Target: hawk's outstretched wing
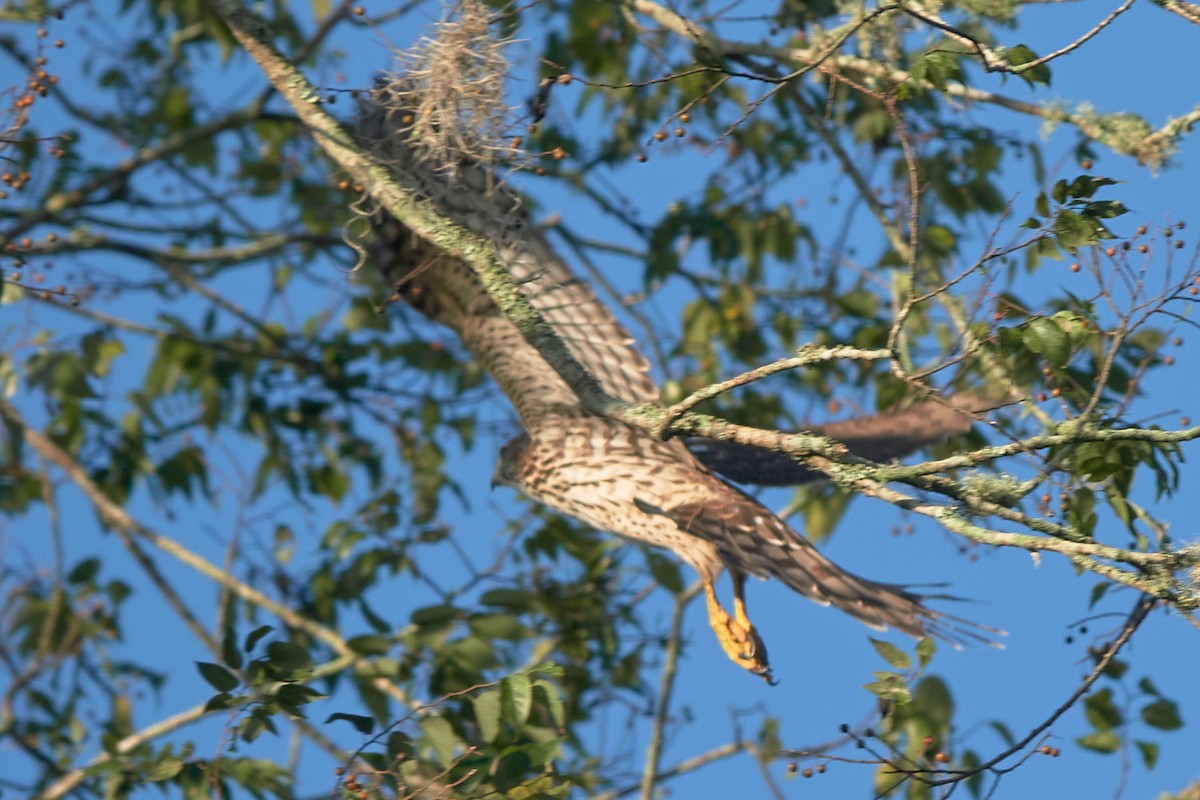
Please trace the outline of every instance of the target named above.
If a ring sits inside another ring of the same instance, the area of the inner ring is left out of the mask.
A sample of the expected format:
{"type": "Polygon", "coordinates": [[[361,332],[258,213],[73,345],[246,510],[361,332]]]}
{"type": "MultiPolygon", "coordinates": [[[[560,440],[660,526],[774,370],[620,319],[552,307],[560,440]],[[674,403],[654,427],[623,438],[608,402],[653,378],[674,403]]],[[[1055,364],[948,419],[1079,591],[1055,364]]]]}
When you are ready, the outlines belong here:
{"type": "MultiPolygon", "coordinates": [[[[369,109],[358,125],[364,141],[390,164],[402,164],[413,190],[434,201],[444,214],[496,243],[515,283],[556,332],[577,361],[595,377],[608,395],[630,403],[658,402],[659,394],[645,357],[632,347],[633,339],[588,284],[576,277],[529,219],[518,197],[478,165],[460,164],[451,172],[437,172],[411,159],[401,112],[387,110],[385,97],[369,109]]],[[[422,312],[457,332],[515,405],[527,429],[546,413],[568,413],[572,407],[583,413],[580,401],[533,346],[529,345],[494,302],[470,267],[419,239],[389,216],[377,223],[378,241],[374,255],[390,284],[422,312]]]]}
{"type": "MultiPolygon", "coordinates": [[[[802,430],[813,434],[826,436],[844,444],[856,456],[877,462],[884,462],[907,455],[954,435],[967,432],[975,421],[976,415],[995,406],[995,402],[971,393],[960,393],[948,397],[926,400],[902,410],[808,427],[802,430]]],[[[787,455],[735,442],[690,437],[687,441],[688,448],[709,468],[734,482],[762,486],[794,486],[826,479],[822,473],[807,469],[787,455]]]]}

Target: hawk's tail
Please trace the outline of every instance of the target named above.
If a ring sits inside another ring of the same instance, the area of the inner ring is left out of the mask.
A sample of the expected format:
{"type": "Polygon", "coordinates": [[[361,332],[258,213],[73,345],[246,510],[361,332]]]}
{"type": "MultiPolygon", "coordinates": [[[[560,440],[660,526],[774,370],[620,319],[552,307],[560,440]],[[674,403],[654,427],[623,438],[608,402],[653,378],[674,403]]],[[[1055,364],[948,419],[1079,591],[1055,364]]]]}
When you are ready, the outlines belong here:
{"type": "Polygon", "coordinates": [[[875,629],[894,628],[914,637],[934,636],[957,647],[969,642],[979,642],[997,646],[996,637],[1006,635],[1003,631],[930,609],[922,603],[929,599],[957,599],[947,595],[921,595],[899,585],[876,582],[859,577],[837,566],[783,521],[748,496],[742,495],[745,502],[690,504],[670,508],[670,513],[684,530],[715,545],[727,565],[760,578],[775,577],[805,597],[823,605],[833,605],[875,629]]]}

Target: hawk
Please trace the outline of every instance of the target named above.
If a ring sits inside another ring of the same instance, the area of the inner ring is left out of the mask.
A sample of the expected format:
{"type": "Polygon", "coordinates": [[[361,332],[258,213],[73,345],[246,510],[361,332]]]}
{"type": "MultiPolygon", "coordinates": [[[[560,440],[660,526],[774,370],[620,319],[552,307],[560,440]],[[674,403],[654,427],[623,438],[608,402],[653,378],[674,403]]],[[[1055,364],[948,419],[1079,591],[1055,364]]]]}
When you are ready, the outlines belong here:
{"type": "MultiPolygon", "coordinates": [[[[779,485],[818,478],[784,456],[715,440],[657,440],[640,428],[589,412],[575,393],[494,302],[470,266],[411,233],[388,214],[373,215],[376,237],[369,256],[397,294],[419,311],[453,331],[514,405],[525,431],[502,448],[492,482],[516,488],[538,502],[600,529],[671,551],[700,575],[711,625],[724,652],[740,666],[771,681],[766,646],[748,616],[744,592],[747,577],[775,578],[809,599],[841,609],[874,628],[892,627],[917,638],[932,634],[951,641],[978,636],[968,623],[924,607],[921,597],[900,586],[860,578],[835,565],[800,534],[755,499],[720,477],[718,471],[737,481],[779,485]],[[722,571],[730,573],[733,589],[732,613],[722,607],[714,587],[722,571]]],[[[578,279],[529,219],[518,197],[484,168],[469,162],[434,168],[416,156],[402,99],[380,86],[359,119],[359,139],[408,191],[435,203],[441,213],[494,242],[511,277],[576,359],[611,397],[630,403],[658,403],[660,392],[648,373],[649,365],[609,307],[599,301],[588,284],[578,279]]],[[[904,412],[829,425],[820,432],[845,438],[853,451],[867,457],[891,458],[970,427],[977,398],[959,395],[951,401],[928,401],[904,412]]]]}

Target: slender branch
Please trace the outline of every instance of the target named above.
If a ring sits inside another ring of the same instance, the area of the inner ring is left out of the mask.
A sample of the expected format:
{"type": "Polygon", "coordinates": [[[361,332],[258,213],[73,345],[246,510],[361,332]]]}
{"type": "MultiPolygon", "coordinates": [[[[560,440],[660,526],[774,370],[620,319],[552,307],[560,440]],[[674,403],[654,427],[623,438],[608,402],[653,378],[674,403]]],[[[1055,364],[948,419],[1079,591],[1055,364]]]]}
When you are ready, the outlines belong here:
{"type": "Polygon", "coordinates": [[[865,349],[846,346],[820,347],[816,345],[805,345],[798,350],[797,355],[784,358],[748,371],[730,379],[703,387],[666,409],[656,429],[652,432],[661,437],[679,417],[704,402],[734,389],[785,371],[800,369],[838,359],[847,359],[863,361],[891,359],[892,351],[884,349],[865,349]]]}
{"type": "Polygon", "coordinates": [[[198,705],[148,726],[120,740],[107,752],[97,755],[84,766],[66,772],[40,794],[36,796],[36,800],[58,800],[80,785],[89,774],[90,769],[110,761],[116,755],[124,755],[144,744],[195,722],[211,712],[206,711],[204,705],[198,705]]]}
{"type": "Polygon", "coordinates": [[[653,800],[654,790],[657,784],[660,763],[671,699],[675,684],[683,632],[683,624],[686,608],[702,589],[702,583],[697,581],[675,597],[671,625],[664,654],[664,662],[660,679],[659,697],[646,756],[641,784],[641,800],[653,800]]]}
{"type": "MultiPolygon", "coordinates": [[[[888,85],[916,85],[927,91],[936,91],[950,98],[972,103],[986,103],[1054,123],[1071,124],[1088,138],[1101,143],[1117,152],[1135,156],[1142,163],[1157,167],[1173,152],[1180,137],[1190,132],[1200,117],[1200,107],[1169,120],[1156,130],[1140,119],[1147,129],[1146,135],[1125,140],[1104,124],[1104,118],[1085,108],[1067,112],[1056,104],[1039,104],[1020,101],[1000,94],[954,82],[938,87],[927,81],[914,79],[910,72],[866,57],[838,53],[848,29],[856,29],[864,23],[860,16],[850,20],[843,28],[829,32],[812,46],[769,46],[758,42],[741,42],[723,39],[710,32],[700,31],[680,14],[652,0],[629,0],[630,9],[688,40],[714,60],[741,55],[766,57],[782,64],[797,63],[805,66],[777,79],[760,76],[744,76],[766,81],[793,80],[811,69],[819,68],[833,75],[858,75],[888,85]],[[831,40],[838,46],[831,48],[826,45],[831,40]]],[[[1155,0],[1162,6],[1194,21],[1199,16],[1195,4],[1172,0],[1155,0]]],[[[876,8],[877,14],[902,10],[898,4],[876,8]]],[[[1004,64],[994,71],[1017,72],[1019,68],[1004,64]]]]}
{"type": "MultiPolygon", "coordinates": [[[[743,752],[753,751],[755,747],[753,741],[737,740],[705,752],[679,763],[655,776],[655,783],[660,784],[681,775],[689,773],[715,762],[720,761],[743,752]]],[[[641,789],[641,780],[637,782],[621,788],[595,795],[594,800],[615,800],[638,793],[641,789]]]]}
{"type": "MultiPolygon", "coordinates": [[[[59,467],[86,496],[104,523],[124,533],[138,536],[219,584],[246,601],[274,614],[290,627],[303,632],[324,643],[341,657],[360,658],[336,631],[298,613],[230,575],[223,569],[171,539],[137,522],[122,508],[107,497],[99,486],[94,483],[81,466],[55,443],[27,424],[18,411],[7,403],[0,402],[0,415],[22,427],[25,441],[42,456],[59,467]]],[[[399,702],[406,703],[407,699],[402,691],[391,682],[379,681],[378,687],[399,702]]]]}
{"type": "Polygon", "coordinates": [[[883,466],[877,475],[881,481],[904,480],[918,476],[944,473],[950,470],[979,465],[1007,457],[1032,451],[1088,442],[1110,442],[1133,441],[1152,442],[1161,444],[1178,443],[1200,439],[1200,425],[1176,431],[1139,428],[1117,429],[1086,428],[1068,423],[1059,426],[1061,433],[1035,435],[1001,445],[986,446],[969,452],[910,466],[883,466]]]}
{"type": "MultiPolygon", "coordinates": [[[[206,702],[161,720],[121,739],[83,765],[66,772],[42,793],[36,796],[36,800],[56,800],[77,787],[99,766],[131,752],[144,745],[212,714],[222,713],[222,710],[209,710],[206,702]]],[[[358,655],[342,656],[316,666],[301,683],[312,683],[341,672],[357,660],[358,655]]]]}
{"type": "Polygon", "coordinates": [[[947,779],[929,781],[929,785],[934,786],[943,785],[959,781],[981,772],[991,770],[1008,758],[1024,749],[1048,729],[1081,698],[1104,673],[1156,604],[1153,599],[1144,597],[1139,599],[1117,638],[1105,649],[1092,670],[1071,695],[1040,724],[1032,729],[1027,735],[1004,751],[969,771],[953,775],[947,779]]]}

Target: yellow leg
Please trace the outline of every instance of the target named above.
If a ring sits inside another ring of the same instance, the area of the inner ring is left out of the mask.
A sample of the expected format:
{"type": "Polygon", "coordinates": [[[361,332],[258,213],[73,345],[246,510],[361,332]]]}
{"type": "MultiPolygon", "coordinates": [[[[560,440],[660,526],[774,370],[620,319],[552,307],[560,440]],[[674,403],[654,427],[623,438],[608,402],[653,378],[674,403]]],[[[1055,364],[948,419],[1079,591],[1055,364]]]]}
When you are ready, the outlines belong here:
{"type": "Polygon", "coordinates": [[[765,646],[746,614],[744,595],[744,577],[733,573],[734,595],[734,617],[730,616],[721,606],[716,596],[714,585],[705,579],[704,585],[710,623],[724,651],[732,661],[745,669],[763,677],[768,683],[775,684],[769,665],[765,646]]]}

